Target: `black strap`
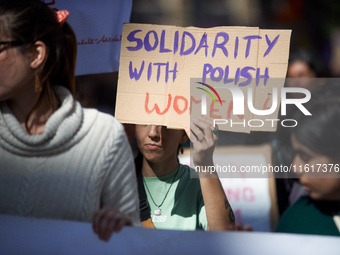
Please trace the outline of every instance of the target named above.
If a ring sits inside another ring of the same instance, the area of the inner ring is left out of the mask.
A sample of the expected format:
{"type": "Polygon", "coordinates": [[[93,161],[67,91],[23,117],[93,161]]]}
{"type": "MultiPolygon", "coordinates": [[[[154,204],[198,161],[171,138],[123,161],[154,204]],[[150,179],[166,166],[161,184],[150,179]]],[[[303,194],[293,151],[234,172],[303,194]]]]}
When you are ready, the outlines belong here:
{"type": "Polygon", "coordinates": [[[137,157],[135,159],[135,163],[137,179],[138,189],[140,204],[140,215],[141,221],[144,221],[150,218],[151,218],[150,209],[147,199],[147,198],[143,182],[142,170],[143,156],[141,153],[138,153],[137,157]]]}

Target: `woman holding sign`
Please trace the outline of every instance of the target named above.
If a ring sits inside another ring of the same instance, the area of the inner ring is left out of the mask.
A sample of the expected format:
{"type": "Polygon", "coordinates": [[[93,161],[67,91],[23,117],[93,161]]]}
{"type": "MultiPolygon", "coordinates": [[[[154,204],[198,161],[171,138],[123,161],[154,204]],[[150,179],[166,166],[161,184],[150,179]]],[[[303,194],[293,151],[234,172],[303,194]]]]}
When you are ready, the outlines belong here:
{"type": "Polygon", "coordinates": [[[68,15],[67,11],[56,12],[48,7],[40,0],[1,0],[0,5],[0,181],[0,214],[8,214],[24,216],[92,222],[94,219],[95,231],[105,240],[112,234],[106,232],[106,226],[110,224],[112,231],[119,231],[123,225],[139,225],[137,188],[132,155],[122,125],[111,116],[100,113],[96,110],[84,109],[73,98],[75,78],[76,40],[73,29],[65,22],[68,15]],[[98,211],[105,207],[116,207],[113,220],[108,223],[101,221],[101,216],[108,212],[104,210],[95,216],[98,211]]]}
{"type": "Polygon", "coordinates": [[[136,161],[140,198],[142,204],[141,209],[141,214],[142,220],[144,220],[143,211],[150,215],[151,213],[151,220],[155,227],[161,229],[196,230],[196,229],[215,230],[225,230],[233,228],[234,220],[234,215],[218,178],[216,172],[210,171],[208,167],[213,165],[212,155],[217,141],[217,129],[213,127],[211,121],[205,118],[201,118],[198,120],[194,120],[191,125],[191,129],[187,128],[184,130],[169,129],[164,126],[148,125],[136,125],[136,137],[138,146],[141,153],[136,161]],[[194,148],[193,161],[196,166],[195,170],[187,166],[180,164],[178,160],[178,152],[189,136],[194,148]],[[143,197],[140,192],[145,192],[147,199],[143,207],[143,197]]]}
{"type": "Polygon", "coordinates": [[[316,91],[311,99],[305,106],[312,116],[306,116],[298,109],[293,116],[298,123],[291,133],[291,145],[294,152],[294,158],[292,164],[292,171],[298,175],[300,183],[309,193],[309,195],[301,197],[297,202],[287,209],[279,221],[276,231],[281,232],[309,234],[331,235],[340,236],[340,149],[339,151],[340,137],[339,129],[340,123],[340,86],[328,84],[316,91]]]}

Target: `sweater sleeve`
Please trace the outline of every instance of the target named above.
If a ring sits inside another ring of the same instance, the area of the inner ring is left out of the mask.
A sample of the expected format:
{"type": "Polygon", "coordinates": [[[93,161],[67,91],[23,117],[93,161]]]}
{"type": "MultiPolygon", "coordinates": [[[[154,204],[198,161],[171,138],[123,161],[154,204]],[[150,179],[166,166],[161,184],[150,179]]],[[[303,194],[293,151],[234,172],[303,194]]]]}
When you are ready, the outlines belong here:
{"type": "Polygon", "coordinates": [[[129,215],[132,219],[134,226],[141,226],[139,214],[139,201],[138,196],[136,176],[134,162],[131,149],[128,142],[123,126],[115,119],[113,119],[116,128],[112,131],[113,135],[109,136],[107,142],[110,149],[107,150],[108,155],[105,156],[108,164],[107,175],[104,184],[101,202],[103,207],[116,207],[123,213],[129,215]]]}

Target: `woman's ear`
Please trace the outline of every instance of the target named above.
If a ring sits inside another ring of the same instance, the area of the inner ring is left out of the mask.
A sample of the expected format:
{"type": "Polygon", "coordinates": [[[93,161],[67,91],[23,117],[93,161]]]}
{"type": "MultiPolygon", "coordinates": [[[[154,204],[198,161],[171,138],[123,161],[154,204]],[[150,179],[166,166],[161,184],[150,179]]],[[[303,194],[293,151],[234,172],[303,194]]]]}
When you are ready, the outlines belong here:
{"type": "Polygon", "coordinates": [[[31,53],[32,53],[31,57],[30,66],[32,69],[38,69],[44,63],[46,55],[46,46],[44,42],[40,41],[36,41],[32,47],[31,53]]]}
{"type": "Polygon", "coordinates": [[[188,139],[188,137],[185,131],[183,129],[183,133],[182,136],[180,140],[180,144],[183,145],[188,139]]]}

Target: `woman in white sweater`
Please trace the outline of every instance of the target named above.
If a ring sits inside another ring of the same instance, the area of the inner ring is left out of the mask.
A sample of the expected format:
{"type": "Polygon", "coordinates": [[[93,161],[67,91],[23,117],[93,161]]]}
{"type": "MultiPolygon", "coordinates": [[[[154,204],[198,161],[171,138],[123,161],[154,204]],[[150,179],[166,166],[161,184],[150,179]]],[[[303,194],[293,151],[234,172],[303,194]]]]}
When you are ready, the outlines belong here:
{"type": "Polygon", "coordinates": [[[94,110],[84,109],[73,98],[75,78],[76,38],[71,28],[65,21],[66,11],[57,14],[40,0],[6,0],[0,2],[0,197],[0,213],[4,214],[94,222],[94,229],[102,239],[108,239],[112,230],[119,230],[123,225],[130,224],[139,225],[139,208],[133,158],[122,125],[112,117],[94,110]],[[107,210],[102,210],[96,215],[99,210],[107,207],[118,209],[111,222],[100,221],[107,210]]]}

